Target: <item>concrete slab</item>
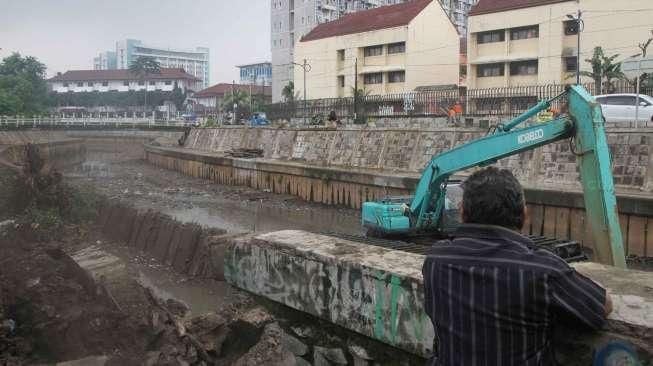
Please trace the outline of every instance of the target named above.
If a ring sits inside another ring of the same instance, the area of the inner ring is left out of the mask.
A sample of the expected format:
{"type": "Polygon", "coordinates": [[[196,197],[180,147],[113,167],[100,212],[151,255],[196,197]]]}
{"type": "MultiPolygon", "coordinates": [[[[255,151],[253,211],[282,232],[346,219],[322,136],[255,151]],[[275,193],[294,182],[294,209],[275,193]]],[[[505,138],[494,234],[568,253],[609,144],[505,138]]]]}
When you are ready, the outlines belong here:
{"type": "MultiPolygon", "coordinates": [[[[381,248],[301,231],[288,230],[258,235],[250,235],[232,239],[225,255],[225,279],[240,288],[332,322],[346,328],[418,355],[428,356],[432,349],[434,332],[430,321],[424,312],[423,280],[421,270],[424,256],[381,248]]],[[[576,264],[577,270],[604,284],[615,300],[615,308],[606,330],[611,338],[630,339],[650,361],[653,357],[653,273],[621,270],[592,263],[576,264]]],[[[601,337],[589,337],[588,343],[595,344],[601,337]]]]}

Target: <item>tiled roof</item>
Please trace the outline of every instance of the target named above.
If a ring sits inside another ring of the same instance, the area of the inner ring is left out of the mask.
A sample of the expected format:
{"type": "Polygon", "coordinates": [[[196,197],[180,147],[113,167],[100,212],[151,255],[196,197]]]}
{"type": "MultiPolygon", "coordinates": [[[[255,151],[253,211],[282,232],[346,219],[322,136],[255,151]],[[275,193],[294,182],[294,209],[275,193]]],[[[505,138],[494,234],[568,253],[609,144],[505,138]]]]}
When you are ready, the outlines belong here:
{"type": "Polygon", "coordinates": [[[408,25],[424,8],[430,4],[433,0],[414,0],[408,2],[399,4],[379,7],[349,14],[330,22],[320,24],[302,38],[301,42],[315,40],[337,36],[371,31],[408,25]]]}
{"type": "Polygon", "coordinates": [[[492,13],[512,10],[531,7],[546,5],[570,1],[574,0],[479,0],[479,2],[470,9],[469,16],[471,16],[492,13]]]}
{"type": "MultiPolygon", "coordinates": [[[[222,96],[227,93],[232,93],[232,88],[237,91],[243,91],[249,93],[250,89],[250,85],[236,84],[224,83],[220,83],[197,92],[192,96],[195,98],[204,98],[209,97],[222,96]]],[[[253,94],[259,93],[260,94],[262,86],[251,85],[251,89],[253,94]]],[[[271,86],[264,86],[263,89],[264,95],[271,96],[271,86]]]]}
{"type": "MultiPolygon", "coordinates": [[[[137,80],[140,78],[133,74],[127,69],[117,69],[113,70],[71,70],[50,79],[48,81],[88,81],[121,80],[137,80]]],[[[173,79],[177,80],[181,79],[194,80],[202,80],[192,75],[187,73],[181,68],[161,68],[161,72],[158,74],[151,74],[147,75],[146,79],[173,79]]]]}

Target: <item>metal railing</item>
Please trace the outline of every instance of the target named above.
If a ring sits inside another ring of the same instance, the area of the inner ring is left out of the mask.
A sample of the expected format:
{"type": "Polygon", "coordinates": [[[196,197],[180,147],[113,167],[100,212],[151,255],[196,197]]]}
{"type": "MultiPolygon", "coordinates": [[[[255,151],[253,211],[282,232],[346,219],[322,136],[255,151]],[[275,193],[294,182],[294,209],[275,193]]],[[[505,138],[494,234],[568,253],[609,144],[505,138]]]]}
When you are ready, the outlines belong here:
{"type": "Polygon", "coordinates": [[[195,122],[191,122],[180,119],[161,119],[137,117],[133,118],[127,117],[72,117],[50,116],[22,117],[8,116],[0,116],[0,130],[5,129],[19,129],[42,128],[67,129],[125,129],[134,128],[145,129],[168,128],[179,128],[193,126],[195,122]]]}
{"type": "MultiPolygon", "coordinates": [[[[267,117],[272,120],[299,118],[313,119],[317,117],[325,119],[333,110],[340,119],[351,118],[355,116],[380,118],[387,117],[446,117],[453,104],[460,103],[466,116],[482,116],[513,117],[522,113],[542,99],[551,99],[564,91],[567,85],[561,84],[540,85],[476,89],[458,89],[431,91],[414,91],[398,94],[361,96],[355,101],[353,97],[307,100],[305,109],[302,101],[266,105],[267,117]]],[[[603,87],[602,94],[627,93],[635,93],[635,86],[626,81],[619,80],[603,87]]],[[[596,94],[596,88],[593,82],[582,85],[592,94],[596,94]]],[[[653,95],[653,88],[641,89],[641,94],[653,95]]],[[[560,108],[564,100],[560,100],[553,107],[560,108]]]]}

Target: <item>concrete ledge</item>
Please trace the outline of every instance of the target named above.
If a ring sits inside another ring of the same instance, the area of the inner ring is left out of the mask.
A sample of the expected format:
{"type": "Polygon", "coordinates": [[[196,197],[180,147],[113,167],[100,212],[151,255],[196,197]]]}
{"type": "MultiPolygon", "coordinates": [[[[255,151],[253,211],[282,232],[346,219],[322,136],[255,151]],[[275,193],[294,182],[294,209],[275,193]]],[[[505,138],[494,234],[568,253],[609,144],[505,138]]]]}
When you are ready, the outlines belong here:
{"type": "MultiPolygon", "coordinates": [[[[301,231],[287,230],[259,235],[253,235],[232,239],[225,256],[225,279],[235,286],[337,324],[351,330],[415,354],[426,357],[432,350],[434,332],[431,324],[423,309],[423,280],[420,274],[424,256],[395,251],[301,231]]],[[[593,263],[583,263],[576,266],[579,271],[605,284],[615,299],[615,308],[606,331],[609,338],[627,339],[636,345],[640,354],[649,362],[653,359],[653,273],[620,270],[593,263]]],[[[596,335],[588,335],[587,342],[596,344],[596,335]]]]}

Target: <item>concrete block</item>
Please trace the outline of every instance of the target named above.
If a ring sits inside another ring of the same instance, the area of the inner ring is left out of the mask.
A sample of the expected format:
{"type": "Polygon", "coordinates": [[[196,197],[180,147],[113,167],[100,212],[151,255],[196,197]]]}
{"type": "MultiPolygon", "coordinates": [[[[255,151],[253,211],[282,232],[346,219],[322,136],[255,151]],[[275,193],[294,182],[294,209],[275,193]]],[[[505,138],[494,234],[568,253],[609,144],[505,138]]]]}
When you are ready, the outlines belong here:
{"type": "MultiPolygon", "coordinates": [[[[424,311],[423,281],[421,272],[424,256],[386,249],[296,230],[286,230],[258,235],[254,234],[231,239],[225,257],[225,279],[234,286],[321,318],[351,330],[412,353],[426,357],[430,354],[433,345],[434,329],[424,311]]],[[[610,315],[606,332],[585,334],[557,338],[568,359],[591,358],[592,349],[607,338],[628,340],[634,344],[644,364],[653,360],[653,279],[653,273],[623,270],[588,262],[573,265],[578,271],[606,286],[614,301],[614,312],[610,315]]],[[[580,363],[565,363],[575,365],[580,363]]]]}

